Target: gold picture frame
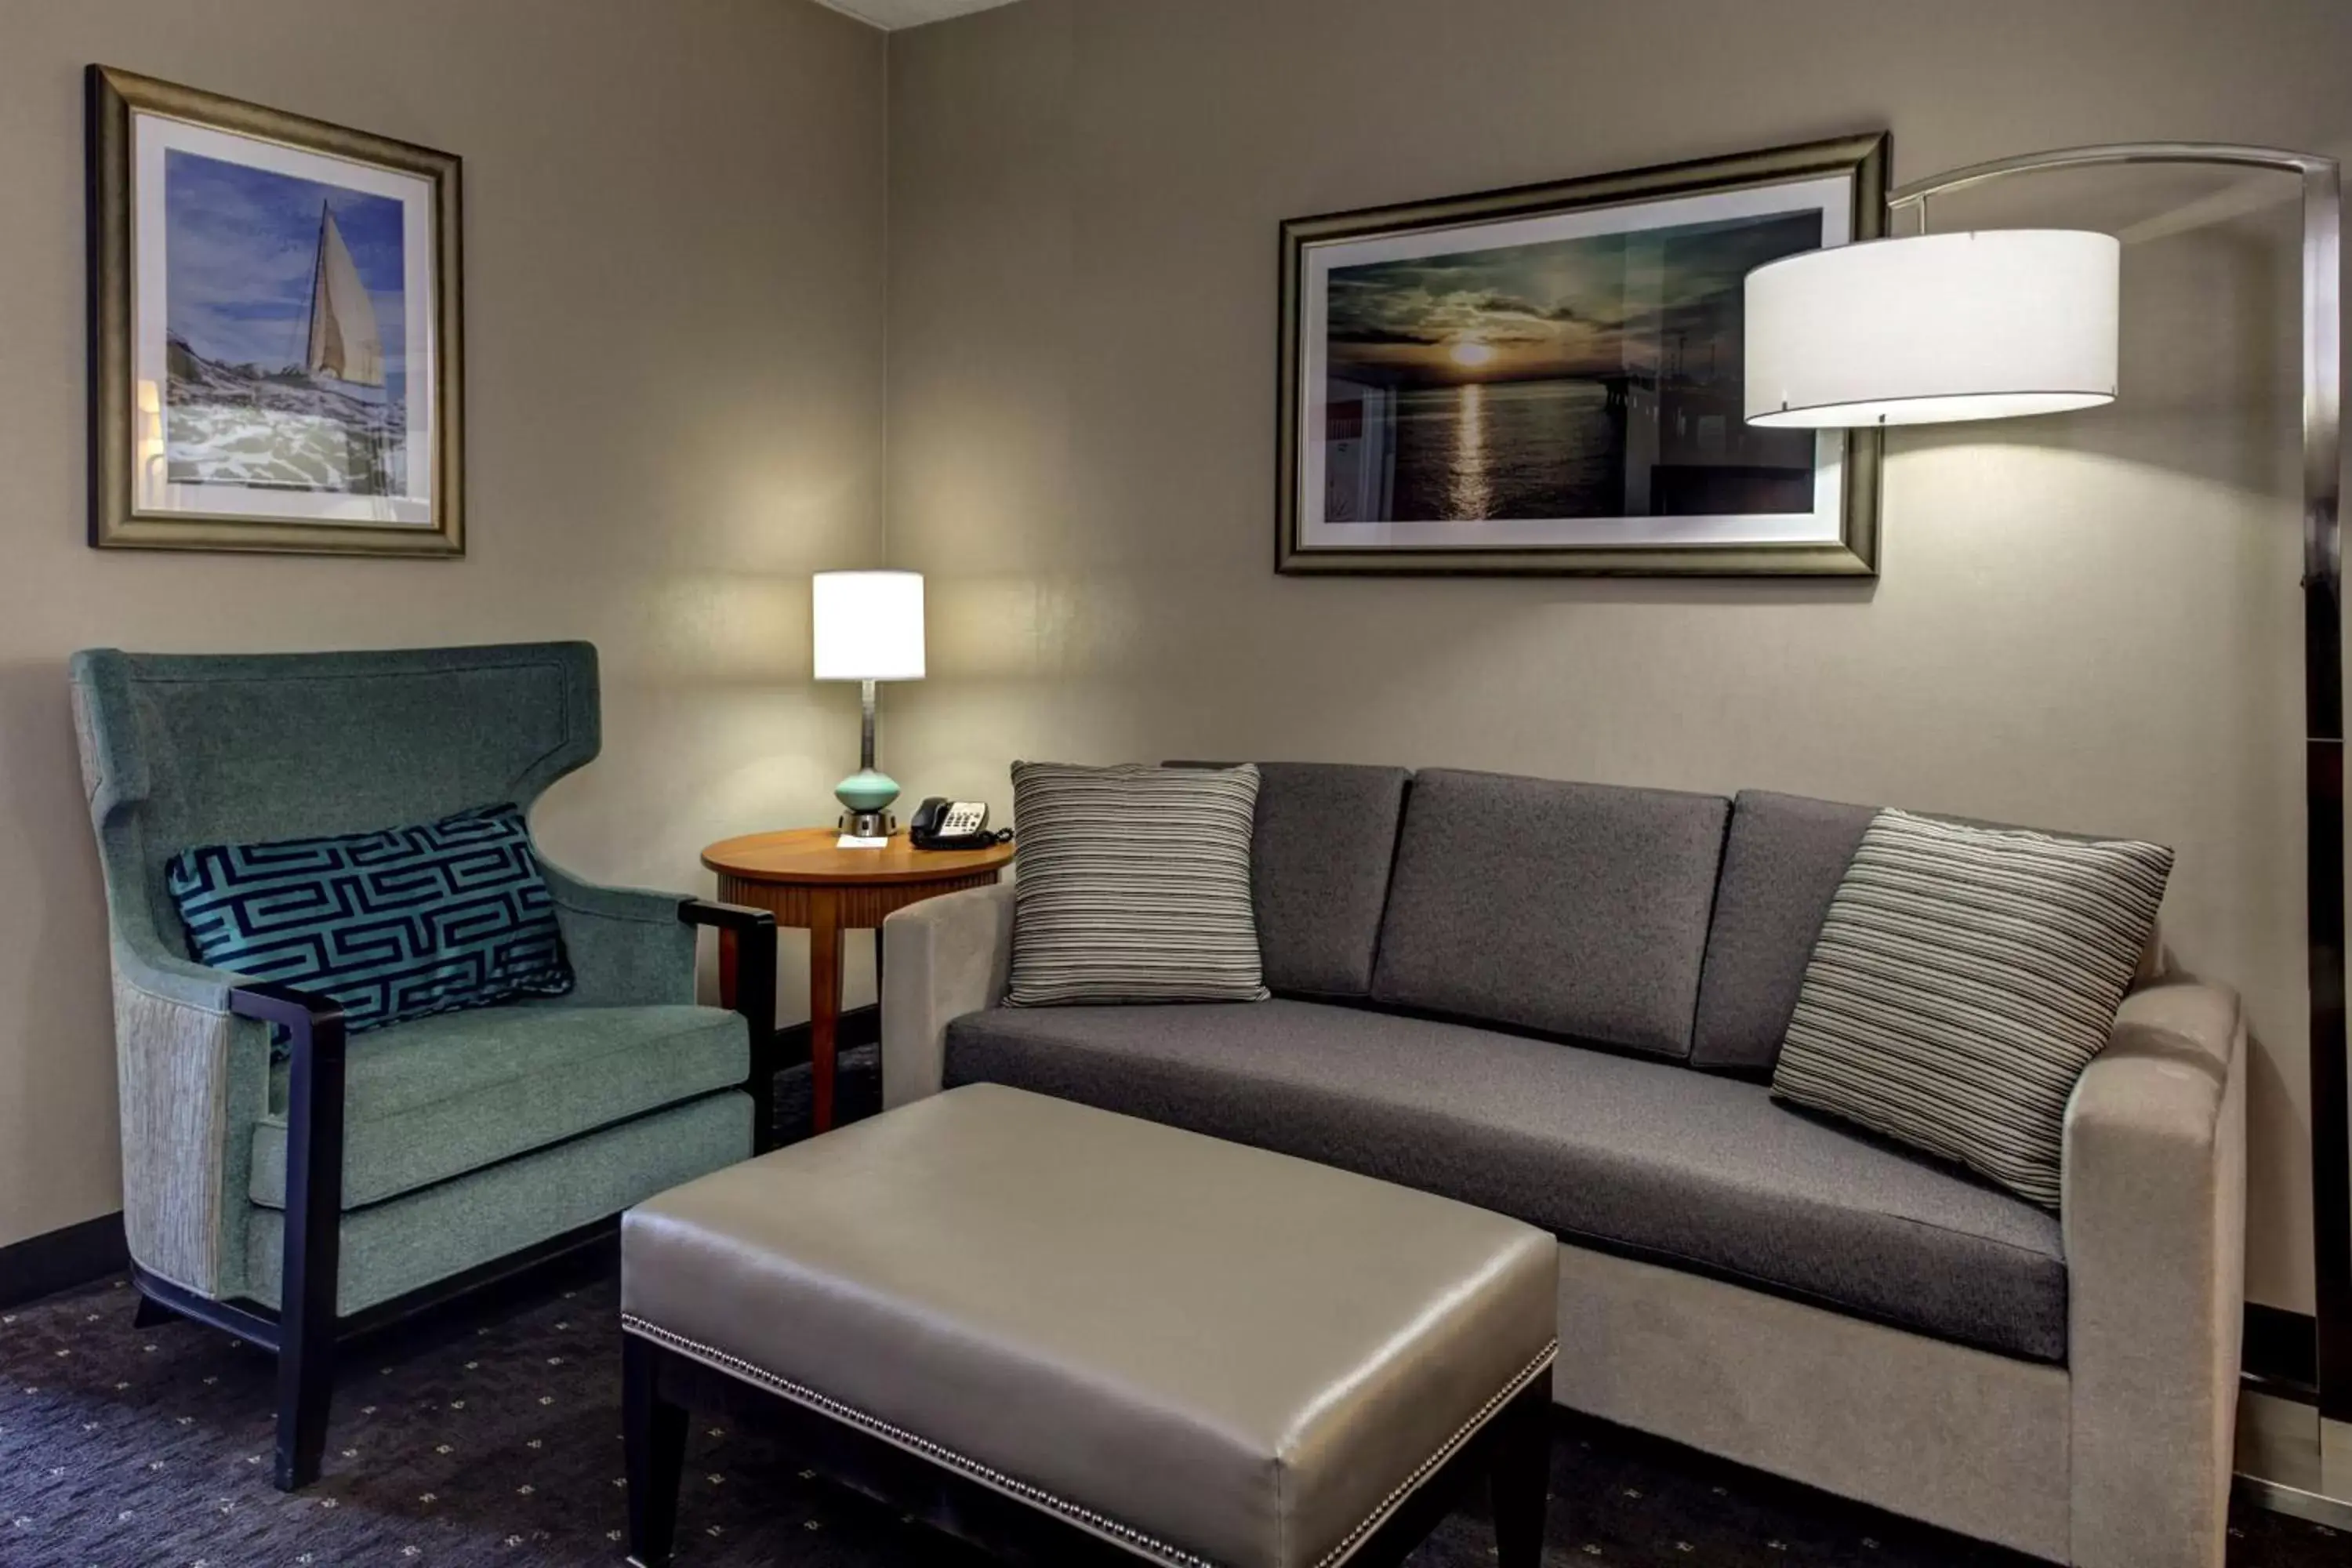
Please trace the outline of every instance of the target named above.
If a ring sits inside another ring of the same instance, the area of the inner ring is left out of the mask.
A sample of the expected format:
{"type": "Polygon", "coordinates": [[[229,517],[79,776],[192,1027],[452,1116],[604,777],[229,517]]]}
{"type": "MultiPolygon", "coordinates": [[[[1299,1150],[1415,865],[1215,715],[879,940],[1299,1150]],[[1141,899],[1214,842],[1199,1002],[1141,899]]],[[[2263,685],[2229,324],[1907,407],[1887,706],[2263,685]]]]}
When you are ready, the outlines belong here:
{"type": "Polygon", "coordinates": [[[1875,576],[1882,439],[1877,431],[1749,432],[1739,414],[1738,278],[1773,254],[1884,237],[1890,138],[1871,133],[1644,169],[1286,221],[1281,227],[1276,567],[1282,574],[1875,576]],[[1635,299],[1635,236],[1648,293],[1635,299]]]}
{"type": "Polygon", "coordinates": [[[90,543],[93,547],[459,558],[465,551],[461,160],[455,155],[95,64],[86,71],[90,384],[90,543]],[[309,246],[307,278],[288,259],[289,240],[309,246]]]}

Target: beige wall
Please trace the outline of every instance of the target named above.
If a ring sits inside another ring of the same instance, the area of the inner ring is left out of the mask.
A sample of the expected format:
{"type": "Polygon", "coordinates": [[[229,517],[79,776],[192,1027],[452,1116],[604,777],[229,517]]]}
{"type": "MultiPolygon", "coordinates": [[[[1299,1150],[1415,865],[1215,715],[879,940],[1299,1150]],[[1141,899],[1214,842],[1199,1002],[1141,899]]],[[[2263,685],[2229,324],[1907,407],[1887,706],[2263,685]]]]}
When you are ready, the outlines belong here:
{"type": "Polygon", "coordinates": [[[821,818],[855,745],[855,692],[807,684],[805,572],[880,556],[886,49],[880,33],[801,0],[0,0],[0,1245],[119,1206],[100,888],[73,760],[63,660],[86,644],[166,649],[341,647],[576,637],[598,641],[605,658],[605,757],[549,795],[537,822],[553,855],[591,873],[646,885],[708,889],[695,854],[718,835],[821,818]],[[359,563],[94,552],[85,546],[81,68],[94,59],[445,149],[465,158],[470,557],[460,563],[359,563]]]}
{"type": "Polygon", "coordinates": [[[1005,796],[1008,759],[1223,754],[1444,763],[1701,789],[1765,786],[2063,827],[2154,836],[2179,848],[2167,926],[2188,963],[2245,989],[2255,1028],[2252,1294],[2288,1308],[2310,1306],[2301,962],[2297,570],[2292,441],[2294,275],[2282,208],[2209,224],[2210,181],[2110,184],[2115,210],[2074,183],[1973,209],[1991,219],[2148,220],[2128,262],[2127,407],[2095,416],[1896,437],[1885,477],[1884,577],[1875,586],[1601,582],[1286,580],[1270,570],[1276,224],[1286,216],[1621,168],[1885,126],[1895,133],[1897,179],[2034,148],[2157,135],[2343,148],[2352,10],[2336,0],[2264,4],[1663,0],[1637,6],[1502,0],[1028,0],[892,39],[890,524],[893,563],[931,574],[933,679],[898,698],[891,765],[914,792],[1005,796]]]}
{"type": "MultiPolygon", "coordinates": [[[[1575,4],[1527,0],[1038,0],[892,37],[883,37],[799,0],[0,0],[0,1245],[113,1208],[115,1156],[100,891],[71,760],[61,665],[71,647],[328,647],[584,635],[606,655],[606,756],[540,809],[551,852],[595,875],[686,889],[707,838],[824,815],[855,720],[852,694],[806,684],[806,571],[881,559],[887,189],[890,558],[932,574],[933,679],[886,697],[885,762],[911,792],[1003,795],[1006,761],[1211,752],[1441,763],[1699,788],[1768,786],[2165,838],[2181,850],[2167,924],[2189,963],[2246,989],[2255,1024],[2253,1295],[2309,1306],[2303,1072],[2288,213],[2211,221],[2201,184],[2141,178],[2108,206],[2075,183],[1974,209],[1989,221],[2149,218],[2129,263],[2128,408],[2090,417],[1896,437],[1886,479],[1885,577],[1874,586],[1277,579],[1270,570],[1275,226],[1285,216],[1891,126],[1899,178],[2032,147],[2156,134],[2348,149],[2352,11],[2318,0],[2233,10],[2190,4],[1575,4]],[[97,59],[445,148],[467,158],[471,556],[460,564],[102,555],[83,547],[79,68],[97,59]]],[[[805,1012],[791,952],[785,1013],[805,1012]]]]}

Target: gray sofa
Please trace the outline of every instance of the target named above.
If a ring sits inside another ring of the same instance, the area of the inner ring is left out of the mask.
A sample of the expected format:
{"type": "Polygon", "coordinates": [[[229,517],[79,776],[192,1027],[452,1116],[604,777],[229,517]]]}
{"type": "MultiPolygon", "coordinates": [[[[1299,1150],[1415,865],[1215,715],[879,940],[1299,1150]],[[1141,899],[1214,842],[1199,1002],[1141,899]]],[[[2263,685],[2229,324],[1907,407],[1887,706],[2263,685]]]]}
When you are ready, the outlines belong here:
{"type": "Polygon", "coordinates": [[[1267,1003],[1004,1009],[1014,889],[961,892],[898,912],[885,924],[884,1095],[891,1106],[974,1080],[1013,1085],[1306,1157],[1449,1195],[1546,1227],[1561,1240],[1558,1403],[2043,1558],[2105,1568],[2221,1563],[2241,1322],[2244,1037],[2233,994],[2149,968],[2074,1095],[2065,1121],[2063,1212],[2054,1215],[1944,1164],[1770,1100],[1767,1083],[1815,934],[1872,808],[1749,791],[1736,799],[1466,773],[1264,763],[1252,868],[1267,1003]]]}

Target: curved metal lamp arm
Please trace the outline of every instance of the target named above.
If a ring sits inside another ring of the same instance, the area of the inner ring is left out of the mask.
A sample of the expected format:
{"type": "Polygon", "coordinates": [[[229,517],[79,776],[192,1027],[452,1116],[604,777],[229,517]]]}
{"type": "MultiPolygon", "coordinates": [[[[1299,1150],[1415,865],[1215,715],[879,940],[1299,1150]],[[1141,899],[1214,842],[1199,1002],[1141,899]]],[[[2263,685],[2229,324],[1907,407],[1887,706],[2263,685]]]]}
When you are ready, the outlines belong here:
{"type": "Polygon", "coordinates": [[[1927,199],[2017,174],[2127,164],[2231,166],[2294,174],[2303,185],[2303,445],[2308,973],[2320,1404],[2323,1415],[2352,1423],[2352,1094],[2347,1091],[2345,821],[2339,492],[2345,454],[2341,424],[2342,177],[2336,159],[2264,146],[2154,141],[2056,150],[1974,164],[1903,185],[1889,195],[1890,215],[1916,208],[1924,233],[1927,199]]]}
{"type": "Polygon", "coordinates": [[[2253,145],[2182,142],[2148,142],[2095,145],[2031,153],[1965,166],[1899,186],[1888,195],[1889,210],[1898,211],[1925,203],[1926,199],[2017,174],[2123,164],[2196,164],[2245,167],[2303,174],[2315,173],[2336,174],[2336,161],[2326,156],[2253,145]]]}
{"type": "MultiPolygon", "coordinates": [[[[2189,142],[2147,142],[2095,145],[2031,153],[1969,165],[1897,186],[1887,198],[1890,215],[1916,209],[1925,229],[1928,199],[2018,174],[2118,165],[2195,165],[2237,167],[2296,175],[2303,183],[2304,441],[2307,575],[2324,573],[2332,581],[2340,576],[2340,551],[2336,528],[2344,453],[2341,437],[2341,174],[2338,160],[2324,155],[2256,145],[2189,142]],[[2313,528],[2324,502],[2326,526],[2313,528]]],[[[2329,705],[2333,725],[2322,725],[2315,711],[2310,732],[2341,737],[2341,697],[2329,705]]]]}

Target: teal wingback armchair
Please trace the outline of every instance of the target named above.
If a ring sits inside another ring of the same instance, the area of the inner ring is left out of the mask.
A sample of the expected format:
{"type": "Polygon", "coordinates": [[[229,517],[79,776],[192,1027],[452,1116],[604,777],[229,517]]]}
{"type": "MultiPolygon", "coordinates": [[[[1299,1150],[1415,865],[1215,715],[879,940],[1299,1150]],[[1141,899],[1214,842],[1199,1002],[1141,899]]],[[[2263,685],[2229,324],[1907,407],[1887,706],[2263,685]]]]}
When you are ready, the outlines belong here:
{"type": "Polygon", "coordinates": [[[109,900],[127,1237],[144,1320],[175,1313],[223,1328],[278,1353],[278,1485],[291,1490],[318,1475],[337,1342],[602,1236],[621,1209],[763,1148],[772,1124],[774,928],[771,915],[669,894],[594,886],[542,861],[577,983],[572,994],[426,1017],[347,1039],[333,1001],[193,963],[163,879],[166,862],[183,847],[376,830],[509,800],[523,807],[601,747],[595,649],[583,642],[388,652],[272,656],[159,656],[92,649],[71,660],[77,736],[109,900]],[[739,1013],[695,1005],[696,927],[729,930],[738,943],[739,1013]],[[273,1065],[272,1026],[286,1029],[291,1050],[273,1065]]]}

